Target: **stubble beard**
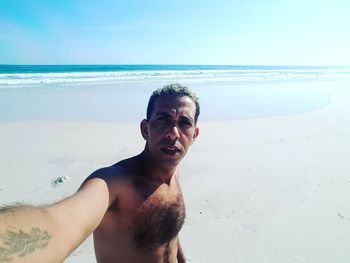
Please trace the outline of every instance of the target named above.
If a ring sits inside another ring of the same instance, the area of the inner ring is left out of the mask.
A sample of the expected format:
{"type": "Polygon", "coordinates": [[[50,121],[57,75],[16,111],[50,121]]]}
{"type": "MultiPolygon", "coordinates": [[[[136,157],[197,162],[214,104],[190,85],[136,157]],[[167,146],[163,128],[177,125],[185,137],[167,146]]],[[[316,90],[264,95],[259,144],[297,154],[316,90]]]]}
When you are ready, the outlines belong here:
{"type": "Polygon", "coordinates": [[[167,157],[165,153],[160,149],[153,149],[153,151],[149,148],[148,144],[146,144],[145,151],[147,155],[149,164],[154,167],[156,167],[168,169],[176,169],[179,164],[185,156],[186,154],[179,153],[179,154],[178,158],[171,158],[167,157]]]}

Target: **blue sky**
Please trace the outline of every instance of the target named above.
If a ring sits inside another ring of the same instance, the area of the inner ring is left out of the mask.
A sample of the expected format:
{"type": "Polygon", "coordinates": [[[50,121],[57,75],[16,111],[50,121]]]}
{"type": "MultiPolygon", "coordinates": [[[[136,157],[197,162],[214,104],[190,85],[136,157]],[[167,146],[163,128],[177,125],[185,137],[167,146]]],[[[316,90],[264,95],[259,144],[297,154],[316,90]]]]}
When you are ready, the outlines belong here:
{"type": "Polygon", "coordinates": [[[0,0],[0,64],[218,64],[243,65],[350,65],[350,2],[346,0],[285,0],[248,0],[244,1],[226,0],[207,1],[203,0],[141,0],[117,1],[103,0],[95,1],[73,0],[0,0]]]}

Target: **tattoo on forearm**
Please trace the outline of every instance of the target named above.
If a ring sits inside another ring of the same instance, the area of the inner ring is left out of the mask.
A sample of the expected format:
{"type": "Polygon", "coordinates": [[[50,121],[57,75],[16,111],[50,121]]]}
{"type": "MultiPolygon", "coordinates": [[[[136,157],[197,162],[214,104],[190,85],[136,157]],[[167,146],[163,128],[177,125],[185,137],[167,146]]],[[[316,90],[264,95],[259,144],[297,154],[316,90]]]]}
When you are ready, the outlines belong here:
{"type": "Polygon", "coordinates": [[[12,261],[13,257],[16,255],[20,257],[23,257],[31,253],[36,249],[39,248],[43,249],[47,246],[52,236],[46,231],[42,231],[38,228],[32,228],[30,233],[26,233],[22,231],[17,232],[9,230],[4,234],[0,234],[0,240],[3,240],[3,244],[6,246],[0,246],[0,262],[8,262],[12,261]]]}

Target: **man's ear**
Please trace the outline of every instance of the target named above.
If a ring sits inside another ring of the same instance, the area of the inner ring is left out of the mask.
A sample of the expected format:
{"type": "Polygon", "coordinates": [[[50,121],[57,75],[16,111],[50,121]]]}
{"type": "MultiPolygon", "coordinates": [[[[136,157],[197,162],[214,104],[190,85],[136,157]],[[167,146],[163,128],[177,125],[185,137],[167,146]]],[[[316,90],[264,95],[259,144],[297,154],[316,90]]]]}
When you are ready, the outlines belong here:
{"type": "Polygon", "coordinates": [[[199,134],[199,128],[197,127],[196,126],[195,131],[193,137],[192,143],[195,141],[199,134]]]}
{"type": "Polygon", "coordinates": [[[146,140],[148,139],[148,123],[146,119],[143,119],[140,124],[140,130],[143,138],[146,140]]]}

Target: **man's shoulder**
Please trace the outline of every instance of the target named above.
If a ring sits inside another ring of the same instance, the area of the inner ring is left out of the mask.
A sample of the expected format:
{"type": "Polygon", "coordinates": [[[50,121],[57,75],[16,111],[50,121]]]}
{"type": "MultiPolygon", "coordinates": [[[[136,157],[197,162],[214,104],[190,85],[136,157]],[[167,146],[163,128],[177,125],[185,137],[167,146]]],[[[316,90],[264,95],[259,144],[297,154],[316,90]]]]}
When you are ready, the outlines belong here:
{"type": "Polygon", "coordinates": [[[107,167],[99,168],[99,169],[95,171],[85,179],[84,183],[90,180],[95,178],[99,178],[104,180],[108,183],[112,181],[117,181],[123,179],[121,178],[126,176],[125,175],[127,172],[123,167],[117,164],[114,164],[114,165],[107,167]]]}
{"type": "Polygon", "coordinates": [[[110,201],[110,205],[112,205],[116,202],[122,207],[129,206],[133,201],[138,200],[138,189],[136,182],[136,178],[140,177],[139,172],[141,164],[137,160],[137,158],[131,157],[133,158],[126,159],[108,167],[104,167],[99,169],[94,172],[88,177],[85,180],[82,186],[88,182],[95,183],[93,179],[96,178],[102,179],[107,184],[109,195],[110,201]],[[123,202],[128,199],[127,203],[123,202]]]}
{"type": "Polygon", "coordinates": [[[137,159],[137,157],[133,157],[131,158],[122,160],[117,163],[110,166],[101,168],[95,171],[89,176],[85,179],[84,183],[89,180],[90,180],[94,178],[99,178],[105,180],[107,184],[112,183],[120,183],[130,181],[134,176],[136,172],[140,168],[137,159]]]}
{"type": "Polygon", "coordinates": [[[111,177],[111,176],[115,177],[124,173],[125,173],[125,169],[117,163],[116,164],[106,167],[100,168],[92,173],[90,176],[93,177],[111,177]]]}

